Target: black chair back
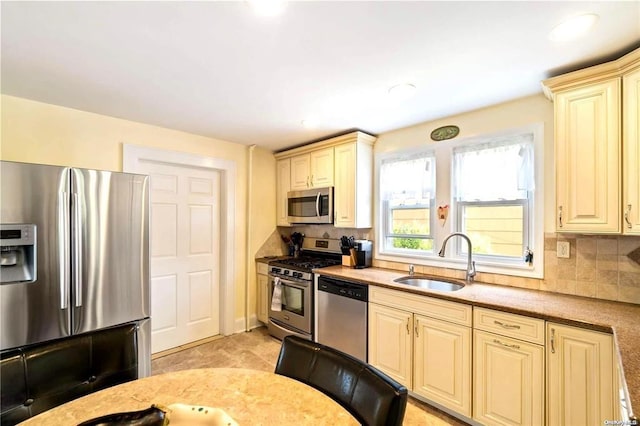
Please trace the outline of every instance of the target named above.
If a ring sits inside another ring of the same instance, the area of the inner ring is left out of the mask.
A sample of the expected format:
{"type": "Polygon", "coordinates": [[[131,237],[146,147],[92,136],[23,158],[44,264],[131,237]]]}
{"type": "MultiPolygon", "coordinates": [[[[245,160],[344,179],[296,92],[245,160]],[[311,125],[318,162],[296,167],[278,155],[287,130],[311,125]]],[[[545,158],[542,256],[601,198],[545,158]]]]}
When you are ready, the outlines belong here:
{"type": "Polygon", "coordinates": [[[393,426],[402,424],[407,402],[407,388],[373,367],[349,355],[330,347],[294,336],[288,336],[284,338],[276,366],[275,373],[295,379],[319,390],[340,404],[352,414],[357,420],[366,425],[378,425],[393,426]]]}

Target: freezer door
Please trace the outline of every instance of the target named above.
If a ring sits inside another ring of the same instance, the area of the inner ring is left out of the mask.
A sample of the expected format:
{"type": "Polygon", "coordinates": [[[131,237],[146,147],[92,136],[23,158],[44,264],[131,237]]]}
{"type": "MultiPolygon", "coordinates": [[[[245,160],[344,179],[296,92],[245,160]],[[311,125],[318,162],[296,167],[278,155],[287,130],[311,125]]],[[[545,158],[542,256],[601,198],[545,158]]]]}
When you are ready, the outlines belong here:
{"type": "Polygon", "coordinates": [[[0,350],[36,343],[69,335],[70,331],[69,286],[69,202],[69,168],[62,167],[0,161],[0,221],[4,224],[35,224],[36,239],[35,252],[37,269],[35,282],[0,283],[0,350]]]}
{"type": "Polygon", "coordinates": [[[149,213],[148,176],[82,169],[72,169],[71,219],[72,227],[72,311],[73,333],[80,333],[149,317],[149,213]]]}

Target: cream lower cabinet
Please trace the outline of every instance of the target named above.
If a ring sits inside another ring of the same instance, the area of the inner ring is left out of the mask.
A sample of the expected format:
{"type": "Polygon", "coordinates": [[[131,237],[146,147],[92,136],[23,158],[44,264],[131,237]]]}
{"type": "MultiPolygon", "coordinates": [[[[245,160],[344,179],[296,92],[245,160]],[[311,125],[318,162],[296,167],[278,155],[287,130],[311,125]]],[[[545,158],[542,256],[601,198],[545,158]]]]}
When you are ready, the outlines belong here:
{"type": "Polygon", "coordinates": [[[471,417],[471,328],[418,315],[414,315],[414,373],[413,392],[421,396],[439,403],[467,417],[471,417]]]}
{"type": "Polygon", "coordinates": [[[392,290],[370,287],[369,320],[369,343],[368,362],[404,385],[415,394],[437,403],[467,417],[471,417],[471,306],[392,290]],[[463,324],[447,321],[440,318],[452,319],[463,324]],[[411,310],[398,309],[397,305],[411,310]]]}
{"type": "Polygon", "coordinates": [[[544,424],[544,320],[483,308],[474,307],[473,364],[474,378],[473,395],[473,418],[484,425],[528,425],[535,426],[544,424]]]}
{"type": "Polygon", "coordinates": [[[257,261],[256,266],[257,273],[256,276],[256,282],[257,286],[256,293],[256,314],[258,321],[259,321],[265,324],[268,322],[268,310],[270,294],[268,270],[268,264],[257,261]]]}
{"type": "Polygon", "coordinates": [[[485,425],[542,425],[544,421],[544,347],[491,333],[474,330],[474,419],[485,425]]]}
{"type": "Polygon", "coordinates": [[[614,420],[620,416],[616,408],[619,404],[617,392],[613,356],[613,340],[612,335],[584,329],[547,322],[547,425],[602,425],[607,420],[614,420]]]}
{"type": "Polygon", "coordinates": [[[370,303],[368,307],[368,362],[408,388],[412,390],[412,366],[413,314],[402,310],[370,303]]]}

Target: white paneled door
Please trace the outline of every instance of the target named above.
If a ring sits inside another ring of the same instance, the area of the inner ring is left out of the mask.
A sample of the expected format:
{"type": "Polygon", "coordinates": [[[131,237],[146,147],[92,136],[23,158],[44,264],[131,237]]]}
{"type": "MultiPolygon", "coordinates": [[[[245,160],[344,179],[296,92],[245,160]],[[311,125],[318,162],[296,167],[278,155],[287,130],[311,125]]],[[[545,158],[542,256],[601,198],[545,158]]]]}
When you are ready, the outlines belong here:
{"type": "Polygon", "coordinates": [[[215,170],[150,162],[145,162],[146,173],[150,174],[151,224],[151,295],[152,335],[152,352],[154,353],[219,334],[220,330],[220,211],[220,173],[215,170]]]}

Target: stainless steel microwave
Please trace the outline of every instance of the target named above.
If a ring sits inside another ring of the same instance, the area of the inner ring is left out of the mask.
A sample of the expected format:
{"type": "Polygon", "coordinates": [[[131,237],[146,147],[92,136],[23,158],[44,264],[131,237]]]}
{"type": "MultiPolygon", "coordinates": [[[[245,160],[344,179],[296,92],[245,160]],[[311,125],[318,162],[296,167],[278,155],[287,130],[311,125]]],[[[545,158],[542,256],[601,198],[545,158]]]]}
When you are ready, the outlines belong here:
{"type": "Polygon", "coordinates": [[[299,191],[291,191],[287,193],[287,206],[288,222],[292,224],[328,224],[333,223],[333,187],[325,187],[299,191]]]}

